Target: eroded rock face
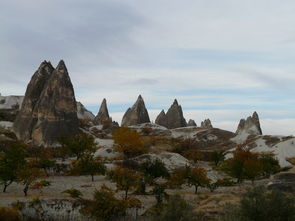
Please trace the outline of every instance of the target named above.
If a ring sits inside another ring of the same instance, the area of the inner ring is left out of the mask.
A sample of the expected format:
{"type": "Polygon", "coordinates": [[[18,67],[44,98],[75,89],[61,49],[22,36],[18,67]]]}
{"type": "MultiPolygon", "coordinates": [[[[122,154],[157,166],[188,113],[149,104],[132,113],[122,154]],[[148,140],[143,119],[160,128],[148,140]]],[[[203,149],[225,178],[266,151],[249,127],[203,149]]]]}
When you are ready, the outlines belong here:
{"type": "Polygon", "coordinates": [[[90,121],[93,121],[95,117],[91,111],[87,110],[83,104],[81,102],[77,101],[77,115],[78,119],[90,121]]]}
{"type": "Polygon", "coordinates": [[[32,129],[38,120],[37,115],[37,104],[43,90],[48,80],[54,69],[50,62],[45,61],[41,63],[38,69],[34,74],[31,79],[27,87],[24,99],[23,100],[20,111],[16,118],[14,122],[13,129],[15,133],[18,138],[25,141],[29,141],[31,138],[32,129]]]}
{"type": "Polygon", "coordinates": [[[181,108],[180,104],[179,106],[177,100],[175,99],[173,103],[168,110],[166,114],[167,122],[167,128],[172,129],[182,127],[186,127],[187,125],[185,118],[183,116],[182,106],[181,108]]]}
{"type": "Polygon", "coordinates": [[[258,112],[254,112],[252,116],[250,116],[245,120],[246,119],[241,119],[238,126],[236,133],[239,134],[240,134],[244,133],[252,135],[262,135],[262,131],[260,125],[259,117],[257,113],[258,112]]]}
{"type": "Polygon", "coordinates": [[[99,125],[103,124],[103,122],[110,121],[112,121],[112,119],[110,118],[107,106],[106,99],[104,98],[101,104],[99,111],[94,120],[94,124],[99,125]]]}
{"type": "Polygon", "coordinates": [[[150,121],[150,120],[147,109],[146,110],[145,104],[143,99],[140,94],[137,100],[133,106],[127,110],[123,117],[122,121],[121,126],[128,126],[145,123],[149,123],[150,121]]]}
{"type": "Polygon", "coordinates": [[[155,123],[161,126],[167,127],[168,121],[167,123],[167,118],[164,110],[163,109],[157,117],[155,121],[155,123]]]}
{"type": "Polygon", "coordinates": [[[187,124],[187,126],[197,126],[197,125],[194,120],[190,119],[187,124]]]}
{"type": "Polygon", "coordinates": [[[63,60],[61,60],[55,70],[49,62],[43,62],[38,70],[32,78],[28,86],[20,112],[14,124],[14,130],[19,139],[23,140],[26,142],[32,141],[33,144],[38,145],[43,145],[47,146],[56,144],[61,135],[74,135],[78,133],[78,126],[77,107],[73,87],[66,67],[63,60]]]}
{"type": "Polygon", "coordinates": [[[201,122],[201,128],[210,129],[214,127],[212,125],[210,119],[205,119],[205,120],[201,122]]]}

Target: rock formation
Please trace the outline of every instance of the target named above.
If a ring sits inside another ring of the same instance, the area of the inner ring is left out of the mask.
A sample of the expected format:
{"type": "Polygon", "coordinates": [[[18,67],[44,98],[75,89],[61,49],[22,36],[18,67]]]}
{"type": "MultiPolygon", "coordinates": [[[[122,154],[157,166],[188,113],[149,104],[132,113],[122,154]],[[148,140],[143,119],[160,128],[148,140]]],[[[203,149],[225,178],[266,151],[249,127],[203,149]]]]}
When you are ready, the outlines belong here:
{"type": "Polygon", "coordinates": [[[162,126],[167,127],[167,118],[164,110],[163,109],[157,117],[155,121],[155,123],[162,126]]]}
{"type": "Polygon", "coordinates": [[[204,128],[209,129],[213,128],[213,127],[211,123],[210,119],[205,119],[205,120],[201,122],[201,128],[204,128]]]}
{"type": "Polygon", "coordinates": [[[87,110],[81,102],[77,102],[77,115],[78,119],[90,121],[93,121],[95,117],[91,111],[87,110]]]}
{"type": "Polygon", "coordinates": [[[94,124],[99,125],[103,124],[103,122],[108,121],[112,121],[112,120],[109,115],[107,106],[106,99],[104,98],[101,104],[99,111],[94,120],[94,124]]]}
{"type": "Polygon", "coordinates": [[[187,124],[187,126],[197,126],[197,125],[194,120],[190,119],[187,124]]]}
{"type": "Polygon", "coordinates": [[[168,129],[172,129],[182,127],[186,127],[187,125],[185,118],[183,116],[182,107],[179,105],[178,104],[177,100],[175,99],[173,103],[168,110],[166,114],[167,122],[167,127],[168,129]]]}
{"type": "Polygon", "coordinates": [[[122,121],[121,126],[128,126],[145,123],[149,123],[150,121],[150,120],[147,109],[146,110],[145,104],[143,98],[139,95],[137,100],[133,106],[127,110],[123,117],[122,121]]]}
{"type": "Polygon", "coordinates": [[[246,119],[241,119],[238,126],[236,133],[238,134],[247,133],[245,134],[256,135],[262,135],[262,131],[260,125],[259,117],[256,111],[255,111],[252,116],[250,116],[245,120],[246,119]]]}
{"type": "Polygon", "coordinates": [[[78,133],[78,128],[77,107],[73,87],[66,67],[63,60],[61,60],[55,70],[50,63],[45,61],[41,65],[38,70],[33,76],[28,86],[20,112],[14,124],[14,130],[18,138],[27,142],[32,141],[33,144],[47,146],[56,144],[60,135],[74,135],[78,133]]]}

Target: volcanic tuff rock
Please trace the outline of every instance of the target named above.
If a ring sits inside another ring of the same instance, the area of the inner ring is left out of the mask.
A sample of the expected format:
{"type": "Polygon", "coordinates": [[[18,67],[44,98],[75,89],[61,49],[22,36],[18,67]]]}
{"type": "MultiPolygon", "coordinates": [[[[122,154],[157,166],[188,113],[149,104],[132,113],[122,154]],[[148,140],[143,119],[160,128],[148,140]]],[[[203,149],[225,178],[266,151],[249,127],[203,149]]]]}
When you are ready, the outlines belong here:
{"type": "Polygon", "coordinates": [[[211,123],[210,119],[205,119],[205,120],[201,122],[201,128],[204,128],[209,129],[213,128],[213,127],[211,123]]]}
{"type": "Polygon", "coordinates": [[[186,127],[187,125],[185,118],[183,116],[182,107],[179,105],[178,104],[177,100],[175,99],[173,103],[168,110],[166,114],[167,122],[167,128],[171,129],[176,128],[182,127],[186,127]]]}
{"type": "Polygon", "coordinates": [[[145,104],[143,98],[139,95],[137,100],[133,106],[127,110],[123,117],[122,121],[121,126],[128,126],[145,123],[151,122],[150,121],[147,109],[146,110],[145,104]]]}
{"type": "Polygon", "coordinates": [[[53,145],[57,143],[58,138],[62,135],[74,135],[78,133],[78,128],[77,107],[73,87],[66,67],[63,60],[61,60],[55,70],[49,62],[43,62],[32,78],[28,86],[20,112],[14,124],[14,130],[18,138],[27,142],[31,140],[35,145],[53,145]]]}
{"type": "Polygon", "coordinates": [[[86,109],[82,103],[77,101],[77,115],[78,119],[84,120],[93,121],[95,117],[92,112],[86,109]]]}
{"type": "Polygon", "coordinates": [[[167,127],[168,122],[167,121],[167,117],[164,110],[163,109],[157,117],[155,121],[155,123],[162,126],[167,127]]]}
{"type": "Polygon", "coordinates": [[[262,131],[260,125],[259,117],[256,111],[255,111],[252,116],[250,116],[245,120],[246,119],[241,119],[238,126],[236,133],[239,134],[246,133],[252,135],[262,135],[262,131]]]}
{"type": "Polygon", "coordinates": [[[103,124],[104,121],[109,121],[109,120],[111,121],[112,120],[109,115],[107,106],[106,99],[104,98],[101,104],[99,111],[94,120],[94,124],[99,125],[103,124]]]}
{"type": "Polygon", "coordinates": [[[190,119],[187,124],[187,126],[197,126],[197,125],[194,120],[190,119]]]}

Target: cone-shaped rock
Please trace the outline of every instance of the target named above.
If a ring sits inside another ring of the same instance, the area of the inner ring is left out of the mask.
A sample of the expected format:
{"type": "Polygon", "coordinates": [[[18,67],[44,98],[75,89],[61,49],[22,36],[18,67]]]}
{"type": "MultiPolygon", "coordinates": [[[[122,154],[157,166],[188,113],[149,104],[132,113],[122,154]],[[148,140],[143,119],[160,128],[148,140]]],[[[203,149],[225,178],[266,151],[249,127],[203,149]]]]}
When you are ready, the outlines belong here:
{"type": "Polygon", "coordinates": [[[128,126],[145,123],[149,123],[150,121],[150,120],[147,109],[146,110],[145,104],[143,98],[139,95],[137,100],[133,106],[127,110],[123,117],[122,121],[121,126],[128,126]]]}
{"type": "Polygon", "coordinates": [[[238,134],[246,133],[252,135],[262,135],[262,131],[260,125],[259,117],[257,113],[258,112],[254,112],[252,116],[250,116],[245,120],[246,119],[241,119],[236,132],[238,134]]]}
{"type": "Polygon", "coordinates": [[[187,124],[187,126],[197,126],[197,125],[194,120],[190,119],[187,124]]]}
{"type": "Polygon", "coordinates": [[[75,99],[73,87],[66,67],[63,61],[61,60],[55,70],[49,62],[43,62],[37,72],[33,76],[28,86],[20,112],[14,124],[14,130],[18,137],[18,138],[27,142],[32,141],[33,144],[47,146],[56,144],[61,135],[75,135],[78,131],[77,105],[75,99]]]}
{"type": "Polygon", "coordinates": [[[155,121],[155,123],[162,126],[167,127],[168,121],[167,123],[167,118],[164,110],[163,109],[157,117],[155,121]]]}
{"type": "Polygon", "coordinates": [[[201,122],[201,128],[204,128],[209,129],[213,128],[213,127],[211,123],[210,119],[205,119],[205,120],[201,122]]]}
{"type": "Polygon", "coordinates": [[[179,105],[178,104],[177,100],[175,99],[173,103],[169,109],[168,110],[166,114],[167,122],[167,128],[171,129],[176,128],[182,127],[186,127],[187,125],[185,118],[184,119],[183,114],[182,107],[179,105]]]}
{"type": "Polygon", "coordinates": [[[31,79],[27,87],[23,101],[21,106],[20,111],[15,120],[13,127],[15,133],[18,138],[24,141],[29,141],[31,138],[32,129],[38,120],[36,114],[33,117],[33,112],[37,110],[36,105],[38,101],[46,83],[48,80],[54,69],[50,62],[45,61],[41,63],[38,69],[34,74],[31,79]]]}
{"type": "Polygon", "coordinates": [[[109,120],[112,120],[109,115],[107,106],[106,99],[104,98],[101,104],[99,111],[94,120],[94,124],[99,125],[103,124],[103,122],[105,122],[109,120]]]}

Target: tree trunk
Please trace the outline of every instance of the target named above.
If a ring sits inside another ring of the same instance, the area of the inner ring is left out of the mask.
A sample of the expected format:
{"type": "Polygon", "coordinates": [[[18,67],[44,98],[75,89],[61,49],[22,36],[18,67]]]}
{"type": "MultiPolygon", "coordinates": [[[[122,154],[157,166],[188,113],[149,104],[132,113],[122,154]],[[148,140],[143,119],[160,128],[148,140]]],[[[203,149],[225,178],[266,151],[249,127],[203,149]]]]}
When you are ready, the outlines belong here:
{"type": "Polygon", "coordinates": [[[128,189],[126,189],[125,192],[125,200],[127,200],[128,196],[128,189]]]}
{"type": "Polygon", "coordinates": [[[195,194],[197,194],[198,189],[198,185],[195,185],[195,194]]]}
{"type": "Polygon", "coordinates": [[[4,184],[3,193],[5,193],[7,188],[12,182],[12,181],[7,182],[9,183],[5,182],[4,184]]]}
{"type": "Polygon", "coordinates": [[[94,175],[92,173],[91,176],[92,182],[94,182],[94,175]]]}
{"type": "Polygon", "coordinates": [[[25,184],[25,189],[24,187],[23,191],[25,195],[26,197],[27,195],[27,194],[29,187],[30,184],[25,184]]]}

